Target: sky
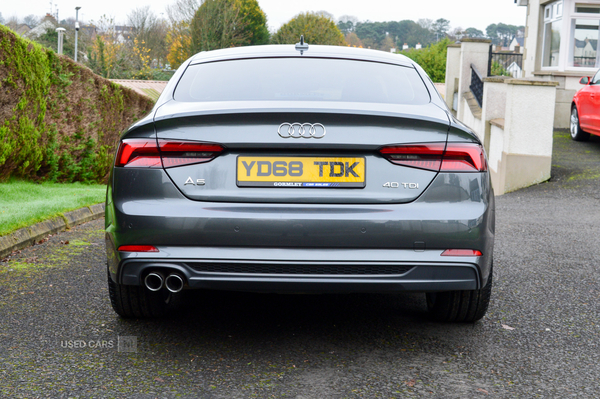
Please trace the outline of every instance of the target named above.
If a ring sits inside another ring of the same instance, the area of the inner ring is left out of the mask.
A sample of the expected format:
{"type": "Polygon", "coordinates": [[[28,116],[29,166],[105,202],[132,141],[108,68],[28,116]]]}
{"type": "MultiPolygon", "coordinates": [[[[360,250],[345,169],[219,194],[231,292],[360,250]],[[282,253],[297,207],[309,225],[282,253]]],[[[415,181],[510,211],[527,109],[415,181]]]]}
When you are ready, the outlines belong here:
{"type": "MultiPolygon", "coordinates": [[[[450,21],[451,28],[460,27],[464,29],[474,27],[484,32],[488,25],[501,22],[514,25],[526,25],[526,7],[518,7],[513,0],[343,0],[257,0],[260,6],[267,16],[267,22],[270,30],[274,31],[299,13],[309,11],[326,11],[333,15],[336,20],[343,15],[349,15],[357,17],[359,21],[398,21],[407,19],[416,21],[425,18],[434,20],[444,18],[450,21]]],[[[21,18],[31,14],[41,17],[52,10],[54,14],[58,8],[59,20],[75,16],[75,7],[80,5],[79,16],[80,21],[98,20],[104,14],[111,17],[119,24],[124,24],[128,13],[135,8],[150,5],[152,10],[159,16],[163,13],[166,18],[165,5],[172,4],[175,0],[19,0],[2,0],[0,12],[6,21],[13,16],[21,18]]]]}

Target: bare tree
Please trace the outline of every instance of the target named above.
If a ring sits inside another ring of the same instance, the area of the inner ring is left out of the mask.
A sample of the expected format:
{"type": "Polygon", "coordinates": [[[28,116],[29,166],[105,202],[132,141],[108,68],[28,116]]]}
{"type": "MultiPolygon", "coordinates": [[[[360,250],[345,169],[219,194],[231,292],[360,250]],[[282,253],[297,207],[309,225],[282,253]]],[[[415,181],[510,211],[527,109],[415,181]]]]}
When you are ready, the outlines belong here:
{"type": "Polygon", "coordinates": [[[32,14],[31,14],[24,17],[23,22],[31,28],[35,27],[36,26],[40,23],[40,19],[34,15],[32,14]]]}
{"type": "Polygon", "coordinates": [[[167,43],[169,48],[169,52],[167,57],[171,66],[176,68],[193,53],[192,46],[192,36],[190,28],[194,17],[197,11],[204,2],[204,0],[177,0],[171,5],[166,6],[166,10],[169,21],[169,25],[167,37],[167,43]]]}
{"type": "Polygon", "coordinates": [[[15,16],[10,16],[5,25],[6,26],[14,31],[16,31],[20,23],[19,22],[18,18],[15,16]]]}
{"type": "Polygon", "coordinates": [[[249,38],[244,29],[243,17],[234,3],[227,0],[206,0],[199,9],[194,18],[191,25],[192,45],[193,52],[206,51],[216,49],[240,46],[249,38]]]}
{"type": "Polygon", "coordinates": [[[419,19],[417,22],[421,27],[426,29],[428,30],[432,30],[433,20],[429,19],[419,19]]]}
{"type": "Polygon", "coordinates": [[[457,27],[453,29],[448,33],[448,35],[451,40],[455,41],[457,40],[461,40],[464,36],[468,36],[467,32],[461,27],[457,27]]]}
{"type": "Polygon", "coordinates": [[[189,25],[198,9],[205,0],[176,0],[174,4],[165,7],[171,25],[175,25],[181,22],[185,22],[189,25]]]}
{"type": "Polygon", "coordinates": [[[314,13],[315,15],[319,15],[332,20],[333,22],[334,18],[334,15],[324,10],[321,10],[314,13]]]}
{"type": "Polygon", "coordinates": [[[346,15],[342,15],[338,20],[338,22],[352,22],[353,25],[356,25],[359,21],[359,20],[356,16],[346,15]]]}
{"type": "Polygon", "coordinates": [[[167,25],[165,21],[159,18],[150,10],[150,6],[144,6],[132,10],[127,16],[128,24],[134,28],[134,40],[138,48],[143,48],[152,61],[159,63],[163,62],[166,58],[168,52],[166,40],[167,32],[167,25]]]}
{"type": "Polygon", "coordinates": [[[157,22],[157,18],[154,13],[150,10],[150,6],[140,7],[133,9],[127,16],[128,25],[134,28],[137,34],[143,34],[154,26],[157,22]]]}

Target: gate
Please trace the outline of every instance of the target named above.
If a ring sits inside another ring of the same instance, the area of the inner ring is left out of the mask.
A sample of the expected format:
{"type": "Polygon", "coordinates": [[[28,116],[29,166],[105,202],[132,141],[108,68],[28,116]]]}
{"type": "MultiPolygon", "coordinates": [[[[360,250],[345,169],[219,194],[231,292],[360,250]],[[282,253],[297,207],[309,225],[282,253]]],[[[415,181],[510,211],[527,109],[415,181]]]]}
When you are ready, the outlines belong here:
{"type": "Polygon", "coordinates": [[[492,52],[492,45],[490,45],[488,68],[488,76],[511,76],[515,78],[518,78],[522,77],[523,61],[523,54],[510,52],[492,52]]]}

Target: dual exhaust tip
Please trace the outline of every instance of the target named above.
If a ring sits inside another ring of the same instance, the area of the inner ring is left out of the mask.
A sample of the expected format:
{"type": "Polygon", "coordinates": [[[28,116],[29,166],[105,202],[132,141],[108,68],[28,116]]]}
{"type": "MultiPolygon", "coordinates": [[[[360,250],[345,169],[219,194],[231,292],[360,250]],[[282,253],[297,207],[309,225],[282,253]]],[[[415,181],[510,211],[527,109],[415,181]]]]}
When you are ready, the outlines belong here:
{"type": "Polygon", "coordinates": [[[147,289],[154,292],[158,291],[164,287],[169,291],[173,293],[179,293],[183,288],[184,284],[184,280],[182,276],[176,273],[171,273],[164,279],[162,274],[157,272],[151,272],[144,278],[144,283],[147,289]]]}

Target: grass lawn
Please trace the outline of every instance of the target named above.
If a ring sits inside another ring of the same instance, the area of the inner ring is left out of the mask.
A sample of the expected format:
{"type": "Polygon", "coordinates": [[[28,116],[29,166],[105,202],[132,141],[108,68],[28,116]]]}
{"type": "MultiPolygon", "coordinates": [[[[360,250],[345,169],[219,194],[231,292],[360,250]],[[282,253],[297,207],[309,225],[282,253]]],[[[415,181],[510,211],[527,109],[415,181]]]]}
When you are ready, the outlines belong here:
{"type": "Polygon", "coordinates": [[[63,184],[59,183],[35,183],[16,180],[12,180],[4,183],[0,183],[0,236],[5,235],[18,229],[48,219],[58,216],[63,213],[83,207],[103,202],[105,201],[106,186],[96,184],[90,185],[78,183],[63,184]]]}

